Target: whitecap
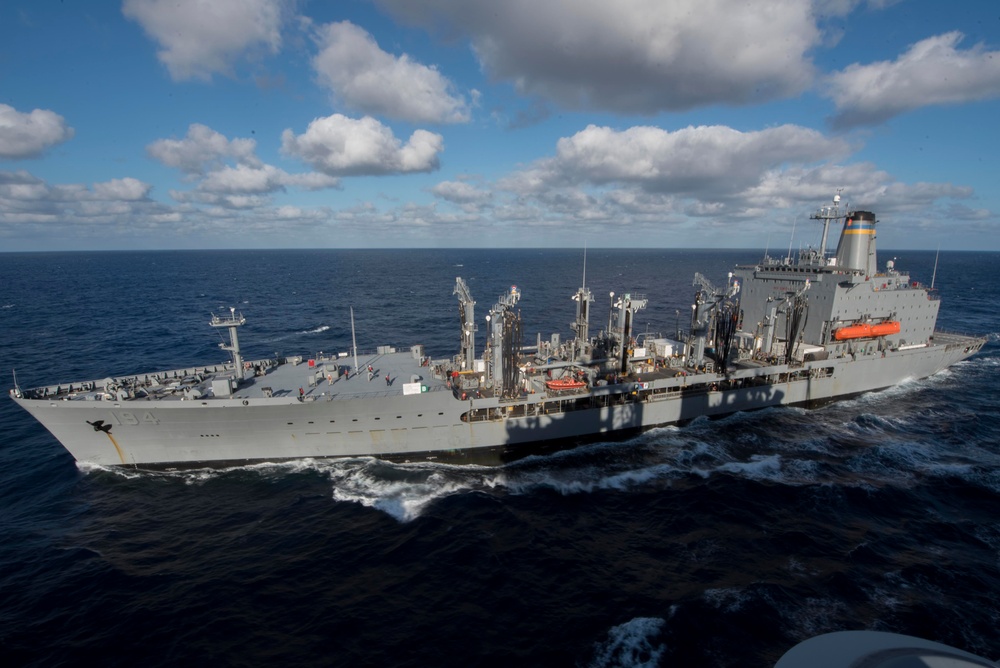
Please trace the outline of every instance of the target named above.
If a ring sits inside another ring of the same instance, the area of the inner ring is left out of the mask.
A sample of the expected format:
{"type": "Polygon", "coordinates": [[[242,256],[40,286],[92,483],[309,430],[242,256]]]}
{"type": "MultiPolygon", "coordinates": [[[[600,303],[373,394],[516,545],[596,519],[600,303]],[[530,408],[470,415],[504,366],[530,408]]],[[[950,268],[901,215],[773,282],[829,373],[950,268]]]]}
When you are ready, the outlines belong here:
{"type": "Polygon", "coordinates": [[[263,341],[265,343],[274,343],[283,341],[304,335],[319,334],[329,330],[330,326],[326,325],[322,325],[311,329],[302,330],[295,332],[271,337],[263,341]]]}
{"type": "Polygon", "coordinates": [[[752,455],[749,461],[733,461],[722,464],[710,472],[694,469],[691,471],[706,478],[713,472],[721,472],[751,479],[761,480],[763,479],[775,481],[781,479],[781,457],[775,454],[770,455],[752,455]]]}
{"type": "Polygon", "coordinates": [[[617,471],[609,471],[599,466],[552,469],[533,471],[502,472],[490,477],[488,484],[492,487],[503,487],[509,492],[516,495],[525,495],[544,489],[553,490],[564,496],[610,490],[619,491],[629,491],[642,486],[676,476],[682,471],[668,462],[644,466],[639,466],[617,471]]]}
{"type": "Polygon", "coordinates": [[[590,664],[594,668],[652,668],[659,665],[660,658],[666,650],[666,646],[657,640],[666,624],[664,619],[653,617],[638,617],[608,630],[607,639],[595,646],[594,657],[590,664]]]}
{"type": "Polygon", "coordinates": [[[338,461],[330,465],[326,472],[333,484],[333,498],[338,501],[351,502],[382,511],[400,522],[409,522],[420,516],[429,505],[441,498],[482,488],[481,479],[476,475],[464,475],[461,467],[433,464],[393,464],[378,460],[357,461],[338,461]]]}

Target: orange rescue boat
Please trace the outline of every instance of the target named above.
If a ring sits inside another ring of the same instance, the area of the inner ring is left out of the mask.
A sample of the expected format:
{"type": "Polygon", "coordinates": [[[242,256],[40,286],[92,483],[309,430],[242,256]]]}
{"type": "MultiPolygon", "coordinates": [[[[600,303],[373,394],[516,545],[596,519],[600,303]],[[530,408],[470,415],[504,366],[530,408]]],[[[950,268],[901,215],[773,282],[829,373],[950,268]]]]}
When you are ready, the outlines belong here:
{"type": "Polygon", "coordinates": [[[896,334],[900,333],[900,323],[897,321],[885,321],[885,322],[874,324],[869,323],[865,324],[858,324],[840,328],[834,331],[834,339],[839,341],[862,338],[871,338],[896,334]]]}
{"type": "Polygon", "coordinates": [[[586,386],[585,382],[572,378],[559,378],[557,379],[547,380],[546,383],[547,388],[551,390],[564,390],[579,389],[586,386]]]}

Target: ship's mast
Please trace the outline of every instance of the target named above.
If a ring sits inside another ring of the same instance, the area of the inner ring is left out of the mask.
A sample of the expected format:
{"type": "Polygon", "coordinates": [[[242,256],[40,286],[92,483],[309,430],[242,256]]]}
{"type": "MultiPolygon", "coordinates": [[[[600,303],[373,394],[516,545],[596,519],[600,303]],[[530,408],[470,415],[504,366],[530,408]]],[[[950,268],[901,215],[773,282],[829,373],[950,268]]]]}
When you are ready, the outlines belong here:
{"type": "Polygon", "coordinates": [[[931,290],[935,289],[934,288],[940,250],[940,243],[936,253],[934,267],[932,275],[932,278],[930,286],[931,290]]]}
{"type": "Polygon", "coordinates": [[[230,344],[220,343],[218,347],[231,353],[238,380],[242,380],[243,376],[243,363],[238,340],[237,328],[245,323],[245,319],[241,314],[237,314],[234,307],[230,307],[230,313],[229,317],[218,317],[213,312],[210,326],[217,328],[227,327],[229,331],[230,344]]]}
{"type": "Polygon", "coordinates": [[[589,341],[589,325],[590,303],[593,299],[593,295],[586,287],[586,248],[584,251],[583,274],[581,286],[572,298],[577,303],[576,310],[576,317],[575,321],[572,325],[581,353],[585,351],[589,341]]]}
{"type": "Polygon", "coordinates": [[[841,189],[839,189],[833,199],[833,204],[821,208],[810,216],[811,219],[823,221],[823,229],[819,251],[819,259],[825,265],[825,253],[828,236],[829,225],[832,220],[837,220],[844,218],[845,214],[841,213],[840,206],[841,197],[840,196],[841,189]]]}
{"type": "Polygon", "coordinates": [[[359,368],[357,356],[357,349],[355,331],[354,316],[353,311],[353,307],[351,305],[350,310],[352,333],[352,347],[355,372],[356,376],[359,372],[359,368]]]}

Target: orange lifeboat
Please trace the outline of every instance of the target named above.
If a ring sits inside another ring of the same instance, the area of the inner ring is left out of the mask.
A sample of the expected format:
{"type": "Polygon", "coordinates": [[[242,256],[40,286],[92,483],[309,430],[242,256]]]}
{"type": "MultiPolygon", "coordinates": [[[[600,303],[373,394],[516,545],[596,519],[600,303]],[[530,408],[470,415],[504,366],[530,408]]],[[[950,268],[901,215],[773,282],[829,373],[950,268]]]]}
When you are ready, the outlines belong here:
{"type": "Polygon", "coordinates": [[[900,332],[901,329],[899,321],[885,321],[885,322],[874,324],[858,324],[840,328],[834,331],[834,339],[838,341],[863,338],[871,338],[896,334],[900,332]]]}
{"type": "Polygon", "coordinates": [[[579,389],[586,386],[585,382],[571,378],[559,378],[559,379],[546,380],[546,387],[551,390],[566,390],[579,389]]]}

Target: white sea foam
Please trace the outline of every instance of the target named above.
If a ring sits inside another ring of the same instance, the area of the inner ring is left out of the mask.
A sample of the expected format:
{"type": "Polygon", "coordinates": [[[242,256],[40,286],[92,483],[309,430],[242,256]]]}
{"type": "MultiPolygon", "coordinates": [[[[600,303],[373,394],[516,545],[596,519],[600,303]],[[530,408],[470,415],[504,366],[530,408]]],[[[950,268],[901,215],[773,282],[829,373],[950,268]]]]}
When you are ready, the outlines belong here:
{"type": "Polygon", "coordinates": [[[783,477],[781,473],[781,457],[775,454],[770,455],[752,455],[749,461],[733,461],[724,463],[711,470],[707,470],[695,468],[691,472],[705,478],[714,473],[727,473],[741,477],[758,480],[764,479],[775,481],[779,480],[783,477]]]}
{"type": "Polygon", "coordinates": [[[420,516],[427,506],[441,498],[483,487],[475,468],[465,474],[460,468],[430,464],[406,465],[392,464],[375,460],[366,461],[333,462],[326,471],[333,484],[333,499],[356,503],[382,511],[401,522],[408,522],[420,516]]]}
{"type": "Polygon", "coordinates": [[[638,617],[610,629],[605,640],[596,646],[594,657],[590,665],[594,668],[652,668],[659,665],[659,661],[667,647],[657,640],[666,624],[664,619],[652,617],[638,617]]]}
{"type": "Polygon", "coordinates": [[[987,355],[981,354],[971,359],[965,360],[957,364],[953,368],[957,367],[961,369],[965,367],[971,367],[975,370],[980,371],[995,371],[1000,365],[1000,356],[994,355],[987,355]]]}
{"type": "Polygon", "coordinates": [[[322,333],[329,330],[330,326],[326,325],[322,325],[311,329],[304,330],[272,337],[263,341],[266,343],[275,343],[302,336],[303,335],[308,335],[322,333]]]}
{"type": "Polygon", "coordinates": [[[543,489],[549,489],[566,496],[577,494],[587,494],[603,490],[628,491],[647,484],[666,479],[678,473],[679,469],[668,463],[650,465],[616,471],[605,470],[597,466],[541,470],[537,471],[503,472],[489,478],[489,486],[495,488],[502,487],[512,494],[523,495],[533,493],[543,489]]]}
{"type": "Polygon", "coordinates": [[[594,447],[589,453],[597,457],[601,446],[609,451],[596,463],[573,465],[573,456],[591,462],[579,449],[562,454],[562,460],[557,467],[540,459],[534,460],[530,466],[507,467],[489,478],[489,487],[502,487],[513,494],[528,494],[541,489],[550,489],[564,495],[583,494],[604,490],[630,491],[651,486],[662,487],[692,476],[705,479],[722,474],[753,480],[766,481],[789,485],[806,485],[820,482],[821,469],[818,461],[793,456],[803,448],[797,445],[788,452],[766,452],[775,448],[742,443],[735,449],[732,443],[703,441],[698,434],[664,430],[646,439],[646,443],[608,444],[594,447]],[[641,452],[641,457],[614,457],[615,452],[626,450],[631,453],[641,452]]]}
{"type": "Polygon", "coordinates": [[[401,522],[407,522],[419,517],[424,510],[436,500],[453,494],[487,489],[494,483],[487,484],[483,471],[494,470],[476,466],[453,466],[435,463],[395,464],[373,458],[359,458],[329,460],[305,458],[278,462],[264,462],[225,468],[188,469],[173,471],[154,471],[125,467],[109,467],[86,463],[77,463],[78,469],[85,474],[108,473],[127,479],[145,478],[163,478],[177,480],[187,485],[201,485],[221,477],[242,472],[266,477],[292,475],[311,471],[327,476],[332,483],[332,496],[335,500],[356,503],[382,511],[401,522]]]}
{"type": "Polygon", "coordinates": [[[79,461],[75,463],[78,470],[85,474],[90,474],[106,472],[108,473],[125,474],[123,477],[129,477],[129,474],[139,474],[139,472],[129,469],[113,467],[107,467],[92,463],[79,461]]]}
{"type": "Polygon", "coordinates": [[[213,468],[170,470],[152,470],[129,466],[104,466],[97,464],[85,462],[77,462],[76,467],[84,474],[107,473],[129,480],[141,478],[165,478],[176,479],[190,485],[197,484],[214,478],[233,470],[250,469],[250,465],[241,467],[225,468],[213,468]]]}

